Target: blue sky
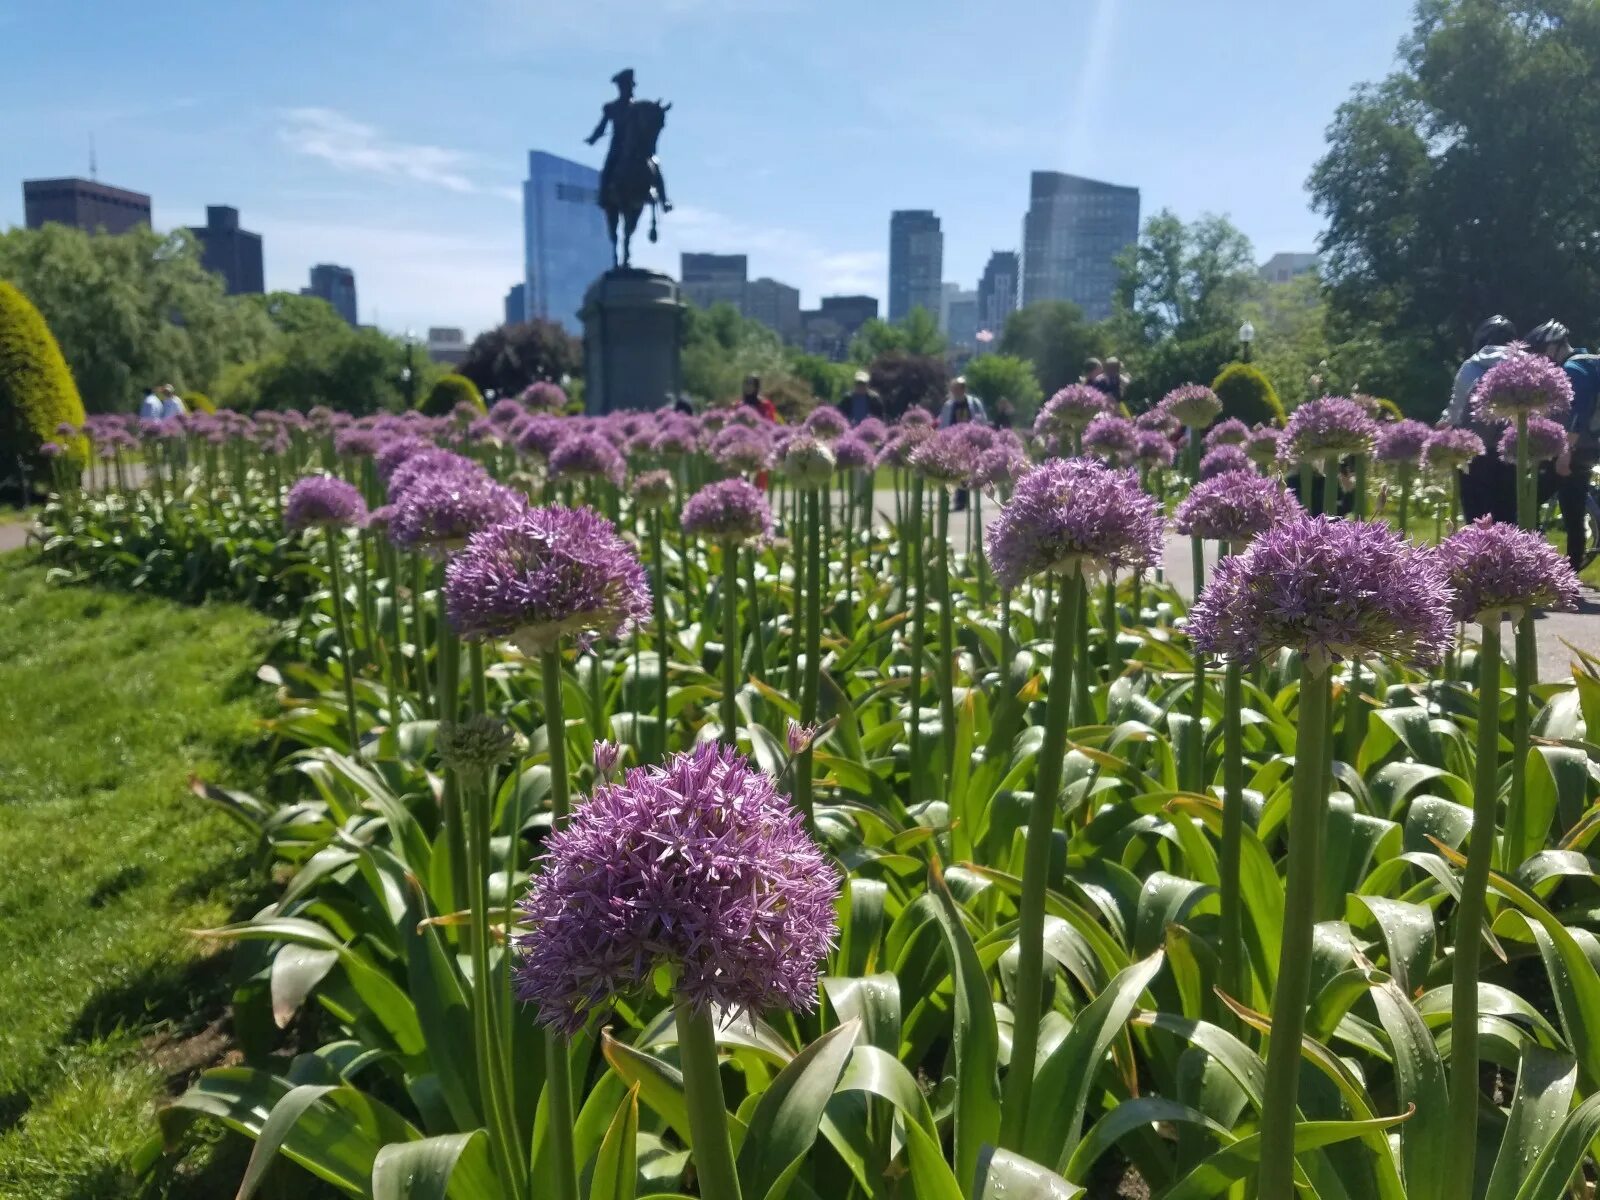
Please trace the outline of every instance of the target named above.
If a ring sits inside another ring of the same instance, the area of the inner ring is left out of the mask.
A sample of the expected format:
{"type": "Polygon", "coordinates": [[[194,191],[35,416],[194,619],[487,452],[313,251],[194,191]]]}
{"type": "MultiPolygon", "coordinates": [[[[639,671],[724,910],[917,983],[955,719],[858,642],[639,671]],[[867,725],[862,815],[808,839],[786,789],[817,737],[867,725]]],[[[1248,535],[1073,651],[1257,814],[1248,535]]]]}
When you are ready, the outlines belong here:
{"type": "Polygon", "coordinates": [[[393,329],[455,323],[473,332],[499,320],[503,292],[521,273],[520,185],[530,147],[599,164],[603,148],[583,146],[620,66],[635,67],[642,95],[675,103],[660,148],[677,209],[642,260],[674,271],[679,250],[747,251],[752,271],[800,286],[806,306],[831,292],[886,293],[888,217],[892,208],[933,207],[946,230],[945,277],[972,287],[991,249],[1016,248],[1031,169],[1060,169],[1142,188],[1142,212],[1226,213],[1253,239],[1259,260],[1278,250],[1310,249],[1320,226],[1303,189],[1334,110],[1355,83],[1387,74],[1410,18],[1407,0],[995,0],[962,4],[901,0],[288,0],[111,2],[0,0],[0,227],[22,222],[21,179],[85,173],[92,131],[103,181],[151,193],[158,228],[201,222],[206,203],[232,203],[265,239],[268,287],[299,288],[312,262],[335,261],[356,269],[363,318],[393,329]]]}

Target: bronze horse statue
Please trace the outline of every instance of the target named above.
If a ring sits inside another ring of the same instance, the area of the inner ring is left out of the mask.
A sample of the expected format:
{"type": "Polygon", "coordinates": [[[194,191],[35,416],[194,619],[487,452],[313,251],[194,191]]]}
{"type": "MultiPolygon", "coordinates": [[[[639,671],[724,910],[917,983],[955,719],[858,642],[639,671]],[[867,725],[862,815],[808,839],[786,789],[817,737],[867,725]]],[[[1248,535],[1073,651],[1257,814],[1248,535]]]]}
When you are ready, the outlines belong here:
{"type": "Polygon", "coordinates": [[[634,82],[632,70],[625,70],[614,78],[620,96],[606,105],[600,122],[587,140],[592,145],[603,135],[609,122],[613,134],[601,176],[598,200],[605,213],[613,250],[614,266],[630,266],[630,242],[646,204],[651,207],[650,242],[657,241],[657,206],[663,213],[671,210],[655,149],[671,106],[670,102],[633,100],[634,82]],[[619,222],[623,229],[619,253],[618,238],[619,222]]]}

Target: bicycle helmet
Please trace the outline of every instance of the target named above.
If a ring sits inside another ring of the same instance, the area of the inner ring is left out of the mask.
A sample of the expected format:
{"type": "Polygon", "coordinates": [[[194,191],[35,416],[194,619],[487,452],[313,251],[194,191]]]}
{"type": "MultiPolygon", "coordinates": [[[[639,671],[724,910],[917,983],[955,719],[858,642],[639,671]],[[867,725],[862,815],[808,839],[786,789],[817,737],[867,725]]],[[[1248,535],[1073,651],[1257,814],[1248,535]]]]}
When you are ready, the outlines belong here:
{"type": "Polygon", "coordinates": [[[1473,348],[1475,352],[1491,345],[1506,345],[1516,339],[1516,328],[1508,318],[1497,314],[1483,321],[1477,329],[1474,338],[1473,348]]]}
{"type": "Polygon", "coordinates": [[[1552,319],[1541,324],[1530,330],[1523,340],[1531,351],[1539,352],[1549,347],[1570,342],[1570,330],[1564,324],[1552,319]]]}

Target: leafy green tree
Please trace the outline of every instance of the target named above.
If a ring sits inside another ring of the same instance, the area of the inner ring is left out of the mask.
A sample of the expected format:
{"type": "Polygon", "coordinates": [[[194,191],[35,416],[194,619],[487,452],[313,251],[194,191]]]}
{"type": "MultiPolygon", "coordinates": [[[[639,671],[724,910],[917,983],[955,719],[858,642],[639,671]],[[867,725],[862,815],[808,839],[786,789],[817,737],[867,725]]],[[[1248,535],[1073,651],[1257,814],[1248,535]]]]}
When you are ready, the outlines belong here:
{"type": "Polygon", "coordinates": [[[1020,426],[1030,425],[1043,396],[1032,364],[1027,359],[1005,354],[986,354],[971,359],[963,370],[970,392],[983,400],[993,416],[1003,405],[1008,406],[1014,423],[1020,426]]]}
{"type": "Polygon", "coordinates": [[[685,312],[681,358],[685,389],[693,396],[713,404],[731,401],[740,395],[743,378],[753,373],[770,383],[785,372],[784,348],[776,333],[760,323],[743,317],[733,306],[721,302],[703,310],[690,307],[685,312]]]}
{"type": "Polygon", "coordinates": [[[1031,363],[1038,383],[1046,396],[1079,379],[1085,359],[1105,356],[1109,342],[1102,327],[1087,322],[1079,306],[1065,301],[1043,301],[1013,311],[1007,321],[998,346],[1002,354],[1024,359],[1031,363]]]}
{"type": "Polygon", "coordinates": [[[24,479],[35,472],[39,447],[48,440],[65,446],[80,468],[86,462],[82,438],[63,438],[55,430],[63,422],[81,427],[85,414],[76,385],[49,327],[38,310],[18,288],[0,280],[0,472],[8,473],[17,465],[24,479]]]}
{"type": "Polygon", "coordinates": [[[457,370],[476,384],[480,390],[493,389],[499,396],[515,396],[532,383],[539,380],[556,381],[582,373],[582,343],[556,323],[544,319],[502,326],[483,332],[473,342],[457,370]]]}
{"type": "Polygon", "coordinates": [[[1398,329],[1405,333],[1372,368],[1381,368],[1397,389],[1386,392],[1409,411],[1435,411],[1449,372],[1469,348],[1472,330],[1487,315],[1504,312],[1522,328],[1555,315],[1589,339],[1600,333],[1600,261],[1594,233],[1600,226],[1600,187],[1595,186],[1595,164],[1600,161],[1600,5],[1571,0],[1420,0],[1411,32],[1400,44],[1400,68],[1379,83],[1363,85],[1341,106],[1330,128],[1328,149],[1309,180],[1314,206],[1329,222],[1322,244],[1334,345],[1349,343],[1348,358],[1367,355],[1360,347],[1398,329]]]}
{"type": "Polygon", "coordinates": [[[1142,411],[1158,402],[1169,391],[1186,383],[1204,382],[1213,378],[1239,352],[1235,331],[1220,332],[1185,339],[1167,338],[1132,358],[1132,369],[1124,390],[1124,403],[1132,413],[1142,411]]]}
{"type": "Polygon", "coordinates": [[[883,399],[887,413],[893,419],[913,407],[934,408],[944,400],[948,385],[948,370],[942,355],[915,355],[896,350],[881,354],[870,366],[871,386],[883,399]]]}
{"type": "Polygon", "coordinates": [[[1270,380],[1264,371],[1254,364],[1238,362],[1230,364],[1219,373],[1210,385],[1223,404],[1223,417],[1237,418],[1251,425],[1259,423],[1282,425],[1285,415],[1282,404],[1270,380]]]}
{"type": "Polygon", "coordinates": [[[849,352],[850,361],[860,364],[871,363],[883,355],[895,352],[917,356],[943,355],[949,346],[939,328],[937,318],[919,305],[901,323],[893,324],[877,319],[869,320],[862,325],[852,340],[849,352]]]}
{"type": "MultiPolygon", "coordinates": [[[[408,359],[404,343],[377,330],[350,328],[325,302],[311,298],[276,294],[254,299],[278,329],[267,354],[224,370],[211,395],[223,406],[248,411],[257,409],[304,410],[320,405],[357,414],[401,409],[409,393],[403,378],[408,359]]],[[[443,370],[413,350],[409,362],[417,377],[410,392],[421,398],[443,370]]]]}
{"type": "Polygon", "coordinates": [[[1147,221],[1138,242],[1121,255],[1111,330],[1125,348],[1124,357],[1152,349],[1163,340],[1191,341],[1238,329],[1242,306],[1256,277],[1250,241],[1224,217],[1209,214],[1187,225],[1169,210],[1163,210],[1147,221]]]}
{"type": "Polygon", "coordinates": [[[1258,284],[1255,296],[1244,307],[1243,316],[1257,329],[1251,362],[1267,376],[1285,407],[1291,409],[1323,392],[1331,349],[1328,331],[1328,307],[1317,275],[1309,272],[1286,282],[1258,284]]]}
{"type": "Polygon", "coordinates": [[[848,389],[851,383],[855,368],[852,364],[833,362],[821,356],[791,352],[788,358],[788,371],[809,388],[813,396],[827,403],[837,403],[848,389]]]}

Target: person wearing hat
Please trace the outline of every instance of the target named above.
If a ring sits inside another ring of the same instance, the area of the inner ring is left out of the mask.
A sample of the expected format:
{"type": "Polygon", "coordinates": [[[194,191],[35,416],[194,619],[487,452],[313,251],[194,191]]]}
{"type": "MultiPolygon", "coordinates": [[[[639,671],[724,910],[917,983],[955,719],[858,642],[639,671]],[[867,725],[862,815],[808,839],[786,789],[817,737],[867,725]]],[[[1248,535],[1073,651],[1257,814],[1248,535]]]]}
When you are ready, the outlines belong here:
{"type": "Polygon", "coordinates": [[[1087,380],[1089,385],[1104,393],[1120,405],[1122,401],[1127,378],[1122,373],[1122,365],[1119,358],[1109,357],[1104,362],[1099,376],[1087,380]]]}
{"type": "MultiPolygon", "coordinates": [[[[938,427],[943,428],[963,423],[990,424],[988,414],[982,399],[968,394],[965,376],[957,376],[951,383],[949,396],[942,407],[938,417],[938,427]]],[[[964,511],[967,505],[968,495],[967,489],[961,488],[955,491],[953,511],[964,511]]]]}
{"type": "Polygon", "coordinates": [[[852,391],[837,404],[838,410],[852,425],[856,425],[870,417],[884,419],[884,409],[881,399],[870,387],[870,377],[867,371],[859,370],[854,375],[852,391]]]}
{"type": "MultiPolygon", "coordinates": [[[[593,146],[605,133],[608,124],[612,127],[613,134],[601,172],[599,191],[603,207],[607,197],[611,195],[617,172],[620,168],[621,148],[626,139],[623,135],[631,120],[634,94],[636,89],[634,69],[626,68],[612,77],[612,81],[618,88],[618,97],[604,105],[601,119],[585,142],[593,146]]],[[[658,162],[651,158],[650,165],[651,176],[663,211],[669,213],[672,209],[658,162]]]]}

